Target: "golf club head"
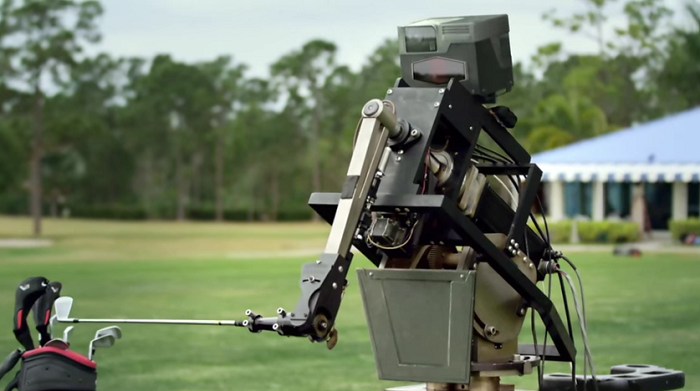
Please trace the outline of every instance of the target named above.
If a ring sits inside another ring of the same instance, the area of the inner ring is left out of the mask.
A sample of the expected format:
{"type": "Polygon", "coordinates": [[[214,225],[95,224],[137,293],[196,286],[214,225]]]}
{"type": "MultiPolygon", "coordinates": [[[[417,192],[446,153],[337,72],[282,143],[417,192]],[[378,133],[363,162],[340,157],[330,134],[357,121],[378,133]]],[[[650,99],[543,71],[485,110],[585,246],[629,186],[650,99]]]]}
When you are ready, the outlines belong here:
{"type": "Polygon", "coordinates": [[[114,345],[116,340],[114,336],[110,335],[102,335],[90,341],[93,348],[102,347],[110,347],[114,345]]]}
{"type": "Polygon", "coordinates": [[[58,297],[54,303],[55,312],[58,322],[69,318],[73,303],[73,297],[63,296],[65,297],[58,297]]]}
{"type": "Polygon", "coordinates": [[[95,338],[97,338],[103,335],[110,335],[114,337],[116,339],[121,339],[122,337],[122,333],[121,329],[117,326],[112,326],[104,328],[103,328],[96,331],[95,338]]]}
{"type": "Polygon", "coordinates": [[[70,326],[63,330],[63,340],[67,343],[69,342],[69,338],[70,334],[74,328],[74,326],[70,326]]]}
{"type": "Polygon", "coordinates": [[[69,346],[67,342],[63,340],[59,339],[52,339],[43,346],[46,347],[52,347],[60,349],[65,350],[69,349],[69,346]]]}

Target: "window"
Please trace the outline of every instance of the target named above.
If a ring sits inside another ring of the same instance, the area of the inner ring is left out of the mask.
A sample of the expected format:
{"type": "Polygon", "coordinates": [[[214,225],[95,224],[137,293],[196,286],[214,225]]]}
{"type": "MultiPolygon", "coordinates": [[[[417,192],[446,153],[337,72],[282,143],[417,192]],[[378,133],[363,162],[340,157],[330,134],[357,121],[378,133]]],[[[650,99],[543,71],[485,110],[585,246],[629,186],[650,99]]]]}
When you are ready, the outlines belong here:
{"type": "Polygon", "coordinates": [[[583,216],[592,217],[592,183],[574,182],[567,182],[564,187],[565,199],[565,211],[567,217],[572,218],[579,216],[583,216]]]}

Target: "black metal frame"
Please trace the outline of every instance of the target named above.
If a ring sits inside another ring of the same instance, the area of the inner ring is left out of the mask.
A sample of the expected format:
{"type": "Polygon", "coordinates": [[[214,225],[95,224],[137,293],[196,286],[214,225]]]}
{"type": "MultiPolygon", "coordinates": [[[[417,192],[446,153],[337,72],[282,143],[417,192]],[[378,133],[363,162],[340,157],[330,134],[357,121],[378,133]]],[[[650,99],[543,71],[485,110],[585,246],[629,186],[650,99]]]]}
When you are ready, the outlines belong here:
{"type": "MultiPolygon", "coordinates": [[[[424,229],[412,244],[414,246],[441,242],[447,245],[470,246],[483,255],[483,259],[539,313],[562,360],[574,362],[576,354],[574,343],[551,300],[513,264],[511,249],[499,250],[485,235],[489,233],[502,233],[507,235],[508,243],[528,244],[534,250],[527,254],[537,265],[546,249],[545,244],[526,224],[540,184],[541,170],[530,162],[530,156],[515,139],[498,121],[495,116],[460,84],[452,81],[443,89],[404,87],[400,80],[386,98],[395,104],[399,116],[418,129],[430,131],[401,154],[402,161],[391,159],[371,210],[377,212],[417,213],[423,216],[429,228],[434,225],[440,229],[424,229]],[[471,158],[482,128],[515,163],[507,165],[476,165],[482,173],[490,175],[527,174],[525,185],[521,192],[518,206],[514,212],[492,189],[486,188],[481,198],[474,217],[468,217],[458,208],[457,203],[461,182],[472,162],[471,158]],[[442,194],[419,194],[427,157],[431,147],[441,137],[448,137],[450,142],[445,144],[446,150],[456,155],[452,174],[441,190],[442,194]]],[[[341,193],[313,193],[308,203],[327,223],[332,223],[341,193]]],[[[386,251],[370,247],[362,240],[354,240],[353,245],[376,265],[390,255],[386,251]]]]}

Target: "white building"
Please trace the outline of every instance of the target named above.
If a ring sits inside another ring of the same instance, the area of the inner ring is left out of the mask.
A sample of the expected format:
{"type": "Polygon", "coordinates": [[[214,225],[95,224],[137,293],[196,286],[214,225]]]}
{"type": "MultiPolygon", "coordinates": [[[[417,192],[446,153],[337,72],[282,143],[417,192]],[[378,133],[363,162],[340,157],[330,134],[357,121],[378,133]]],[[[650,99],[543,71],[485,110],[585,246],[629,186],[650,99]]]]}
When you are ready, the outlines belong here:
{"type": "Polygon", "coordinates": [[[543,170],[544,195],[546,208],[550,219],[555,221],[584,214],[594,220],[604,220],[607,216],[616,215],[627,219],[631,213],[634,194],[645,197],[651,229],[660,230],[667,229],[669,219],[684,219],[690,216],[698,217],[700,205],[700,108],[691,110],[627,129],[600,136],[534,155],[532,160],[543,170]]]}

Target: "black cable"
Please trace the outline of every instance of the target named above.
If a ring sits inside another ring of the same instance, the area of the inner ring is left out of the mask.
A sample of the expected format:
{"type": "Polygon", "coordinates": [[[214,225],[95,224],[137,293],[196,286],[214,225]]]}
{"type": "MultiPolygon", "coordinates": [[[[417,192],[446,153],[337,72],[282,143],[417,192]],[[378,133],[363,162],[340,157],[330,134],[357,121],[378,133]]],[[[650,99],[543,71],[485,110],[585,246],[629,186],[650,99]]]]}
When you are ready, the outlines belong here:
{"type": "MultiPolygon", "coordinates": [[[[557,273],[559,278],[562,295],[564,306],[564,310],[566,317],[567,325],[570,337],[573,342],[574,338],[573,330],[568,302],[563,276],[559,273],[557,273]]],[[[574,356],[572,363],[572,382],[573,390],[576,390],[576,383],[575,364],[576,360],[574,356]]]]}
{"type": "MultiPolygon", "coordinates": [[[[542,385],[541,380],[543,377],[542,372],[541,363],[538,346],[537,340],[537,336],[535,320],[535,311],[531,309],[531,326],[533,339],[533,343],[535,351],[535,355],[538,359],[537,369],[538,385],[538,390],[542,390],[542,385]]],[[[545,352],[543,352],[544,357],[545,352]]],[[[576,390],[571,390],[574,391],[576,390]]]]}
{"type": "MultiPolygon", "coordinates": [[[[540,376],[541,376],[539,381],[542,382],[542,378],[545,370],[546,356],[544,353],[542,361],[541,366],[542,367],[540,376]]],[[[543,351],[546,352],[546,351],[548,332],[547,328],[545,326],[545,333],[543,345],[543,351]]],[[[552,278],[550,273],[548,280],[548,284],[549,282],[547,296],[551,301],[551,282],[552,278]]]]}
{"type": "Polygon", "coordinates": [[[513,159],[510,158],[500,153],[485,146],[478,144],[476,146],[477,149],[481,149],[482,151],[490,153],[500,158],[508,163],[514,163],[513,159]]]}

